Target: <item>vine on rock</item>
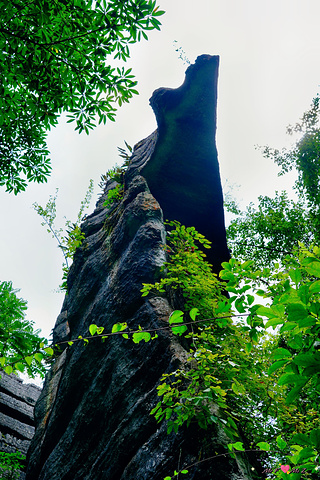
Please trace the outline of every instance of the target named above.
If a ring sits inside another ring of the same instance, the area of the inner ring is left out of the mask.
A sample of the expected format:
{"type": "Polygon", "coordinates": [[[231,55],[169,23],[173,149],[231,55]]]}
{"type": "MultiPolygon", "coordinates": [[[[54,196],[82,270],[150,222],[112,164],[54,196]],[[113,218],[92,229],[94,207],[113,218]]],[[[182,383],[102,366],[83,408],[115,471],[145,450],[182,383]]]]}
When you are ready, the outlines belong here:
{"type": "MultiPolygon", "coordinates": [[[[301,242],[296,255],[287,256],[280,267],[277,263],[274,268],[254,269],[252,260],[243,262],[233,259],[223,263],[219,278],[213,274],[201,248],[210,248],[210,243],[192,227],[185,227],[176,222],[169,222],[166,248],[168,259],[163,268],[164,277],[157,283],[142,285],[142,295],[166,295],[179,289],[184,301],[184,310],[173,311],[166,326],[160,329],[170,329],[173,335],[184,336],[189,347],[189,362],[174,372],[163,375],[158,388],[160,400],[151,412],[158,422],[166,421],[168,433],[177,432],[181,425],[196,422],[205,429],[212,425],[224,430],[230,440],[224,455],[234,456],[239,452],[268,452],[268,456],[263,458],[264,473],[273,474],[272,478],[285,479],[290,472],[290,480],[313,480],[319,469],[320,447],[320,424],[318,412],[320,388],[320,248],[316,246],[306,248],[301,242]],[[228,299],[224,294],[225,290],[229,295],[228,299]]],[[[68,342],[68,347],[79,341],[86,345],[93,340],[105,341],[111,336],[120,335],[137,343],[156,339],[160,328],[145,330],[140,326],[132,332],[124,322],[113,325],[111,332],[105,332],[103,327],[91,324],[87,338],[81,336],[68,342]]],[[[174,471],[173,477],[187,473],[193,464],[174,471]]],[[[218,455],[200,461],[214,461],[218,455]]],[[[42,346],[49,353],[53,354],[55,346],[50,351],[42,346]]]]}

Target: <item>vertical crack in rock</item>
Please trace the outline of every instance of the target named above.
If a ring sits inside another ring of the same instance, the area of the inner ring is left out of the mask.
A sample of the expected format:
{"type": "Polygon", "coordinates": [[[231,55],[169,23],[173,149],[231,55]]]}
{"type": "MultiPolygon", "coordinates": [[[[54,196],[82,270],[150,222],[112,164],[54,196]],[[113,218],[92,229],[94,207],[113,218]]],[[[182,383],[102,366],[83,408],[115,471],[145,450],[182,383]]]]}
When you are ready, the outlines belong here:
{"type": "MultiPolygon", "coordinates": [[[[158,338],[148,343],[136,344],[119,336],[110,337],[104,342],[92,339],[86,347],[79,341],[67,347],[49,372],[35,410],[36,430],[28,455],[27,480],[161,480],[179,467],[192,464],[201,459],[224,452],[228,439],[213,426],[206,432],[193,425],[188,428],[180,428],[178,434],[167,435],[165,423],[158,425],[149,412],[158,402],[157,387],[163,373],[174,371],[187,361],[187,352],[166,327],[172,309],[167,299],[158,297],[150,299],[141,296],[141,283],[154,283],[162,275],[161,268],[166,259],[163,247],[165,240],[163,216],[194,226],[211,240],[214,245],[210,259],[217,271],[221,261],[228,259],[223,218],[222,197],[215,142],[218,57],[202,56],[187,71],[185,83],[177,90],[161,89],[156,91],[151,101],[159,124],[159,129],[137,145],[125,177],[125,191],[123,200],[112,207],[103,207],[107,192],[116,185],[110,180],[93,214],[87,218],[82,227],[86,237],[83,246],[77,250],[68,278],[68,292],[54,330],[54,343],[87,335],[90,323],[102,326],[109,333],[114,323],[127,322],[130,329],[158,329],[158,338]]],[[[247,462],[238,463],[228,456],[219,456],[212,462],[202,462],[190,470],[189,478],[195,480],[238,480],[251,479],[247,462]]]]}

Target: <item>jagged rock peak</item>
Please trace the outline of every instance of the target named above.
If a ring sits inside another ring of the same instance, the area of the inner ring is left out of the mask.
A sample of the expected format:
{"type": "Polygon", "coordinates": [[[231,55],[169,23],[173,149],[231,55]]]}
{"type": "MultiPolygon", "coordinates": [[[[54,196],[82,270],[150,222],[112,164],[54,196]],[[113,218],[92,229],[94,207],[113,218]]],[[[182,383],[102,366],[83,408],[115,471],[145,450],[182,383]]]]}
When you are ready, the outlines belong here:
{"type": "Polygon", "coordinates": [[[125,178],[124,199],[111,206],[102,206],[109,190],[116,185],[110,181],[93,214],[88,217],[82,227],[85,234],[83,246],[77,250],[68,278],[68,292],[52,336],[56,342],[87,336],[89,324],[95,324],[110,332],[114,323],[125,322],[132,331],[141,327],[158,333],[158,338],[148,343],[137,344],[114,335],[103,343],[99,339],[90,341],[86,348],[80,341],[67,346],[50,370],[35,409],[36,432],[29,450],[27,480],[162,480],[180,466],[196,464],[189,476],[190,480],[252,480],[247,461],[237,462],[224,454],[228,440],[215,426],[206,431],[194,425],[167,436],[166,423],[158,424],[149,412],[158,402],[157,387],[163,374],[172,372],[187,364],[187,352],[168,328],[168,319],[173,307],[166,297],[141,297],[142,283],[155,283],[163,273],[161,268],[166,260],[164,247],[166,233],[162,215],[194,226],[215,243],[211,259],[215,268],[228,257],[223,219],[222,196],[215,142],[216,89],[218,57],[203,56],[188,70],[185,84],[179,89],[156,94],[159,130],[137,144],[125,178]],[[205,458],[222,453],[212,462],[198,462],[199,457],[205,458]]]}
{"type": "Polygon", "coordinates": [[[212,249],[206,253],[210,262],[217,273],[221,270],[221,262],[230,259],[227,247],[224,220],[223,199],[215,137],[216,129],[217,84],[218,78],[219,56],[201,55],[194,64],[188,67],[184,83],[178,89],[161,88],[156,90],[150,100],[158,122],[158,130],[136,146],[131,163],[126,174],[128,180],[138,173],[146,179],[152,194],[160,204],[165,220],[177,220],[187,226],[193,226],[212,242],[212,249]]]}

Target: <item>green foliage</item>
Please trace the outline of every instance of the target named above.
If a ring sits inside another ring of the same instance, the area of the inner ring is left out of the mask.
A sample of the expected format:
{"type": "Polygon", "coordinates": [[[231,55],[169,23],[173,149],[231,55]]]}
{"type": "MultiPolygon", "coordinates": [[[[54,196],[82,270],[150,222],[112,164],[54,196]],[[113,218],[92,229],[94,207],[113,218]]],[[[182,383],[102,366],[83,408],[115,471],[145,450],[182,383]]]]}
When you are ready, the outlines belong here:
{"type": "Polygon", "coordinates": [[[227,196],[225,203],[226,210],[236,216],[227,229],[228,243],[235,258],[254,261],[255,268],[262,268],[262,266],[273,268],[276,262],[282,262],[287,254],[294,252],[300,241],[309,247],[312,242],[319,244],[320,238],[320,157],[319,96],[313,100],[311,107],[296,125],[287,127],[287,134],[299,136],[292,148],[280,150],[268,147],[261,148],[263,154],[266,158],[270,158],[281,167],[280,176],[293,169],[298,173],[298,179],[295,184],[295,190],[298,194],[298,201],[289,200],[287,192],[276,193],[274,198],[266,196],[260,196],[258,206],[250,204],[243,213],[233,199],[227,196]]]}
{"type": "Polygon", "coordinates": [[[16,193],[25,190],[29,181],[45,182],[51,169],[45,133],[58,122],[58,118],[63,111],[68,112],[69,122],[76,122],[76,130],[88,132],[98,123],[104,123],[108,120],[114,121],[117,107],[127,102],[137,93],[135,80],[131,68],[111,66],[115,59],[124,63],[130,56],[129,45],[147,37],[146,31],[160,28],[159,18],[163,13],[153,0],[97,0],[46,0],[26,2],[19,0],[14,2],[3,2],[1,10],[0,45],[1,74],[0,105],[0,185],[5,185],[7,191],[16,193]]]}
{"type": "Polygon", "coordinates": [[[1,480],[18,480],[20,477],[20,472],[23,468],[26,457],[20,452],[8,453],[4,452],[0,452],[0,468],[1,480]]]}
{"type": "MultiPolygon", "coordinates": [[[[168,293],[168,289],[180,289],[185,299],[185,307],[197,306],[190,311],[191,322],[183,322],[183,311],[174,311],[169,320],[173,334],[180,335],[186,333],[186,338],[190,340],[192,346],[189,351],[189,365],[170,374],[165,374],[158,388],[158,395],[163,398],[152,411],[158,421],[168,420],[168,432],[175,431],[184,423],[189,424],[194,420],[203,428],[207,428],[210,423],[218,423],[231,436],[238,436],[236,423],[240,417],[252,417],[252,412],[247,408],[249,394],[256,398],[259,390],[256,379],[262,376],[262,353],[256,352],[256,372],[246,352],[246,345],[250,340],[246,326],[234,325],[231,320],[231,305],[223,294],[225,283],[220,281],[212,271],[211,267],[205,260],[205,255],[198,245],[209,249],[210,243],[192,227],[187,228],[176,222],[169,222],[168,226],[173,228],[168,232],[166,249],[169,258],[164,267],[166,276],[153,285],[145,283],[142,290],[143,297],[153,292],[168,293]],[[244,396],[243,401],[239,401],[238,396],[244,396]],[[199,314],[201,322],[196,319],[199,314]],[[254,371],[255,379],[251,378],[254,371]]],[[[252,300],[248,294],[247,302],[252,303],[252,300]]],[[[259,350],[257,346],[253,350],[259,350]]]]}
{"type": "Polygon", "coordinates": [[[194,227],[186,227],[175,221],[165,222],[169,228],[167,235],[167,243],[165,247],[168,256],[168,260],[161,269],[165,274],[164,278],[154,284],[143,284],[142,292],[142,296],[146,296],[151,292],[164,294],[170,289],[181,291],[185,300],[185,308],[189,310],[196,305],[200,315],[204,318],[211,318],[213,315],[219,301],[224,301],[221,292],[223,287],[212,272],[211,265],[204,260],[206,256],[202,249],[206,249],[210,248],[210,243],[203,235],[196,231],[194,227]]]}
{"type": "Polygon", "coordinates": [[[69,219],[65,221],[65,234],[62,228],[57,229],[55,225],[56,215],[56,204],[58,189],[56,189],[56,194],[49,197],[49,200],[44,208],[35,202],[33,205],[35,211],[42,217],[43,221],[40,225],[47,227],[47,232],[52,235],[52,237],[56,239],[58,246],[62,251],[64,258],[64,262],[62,267],[63,273],[62,284],[59,286],[61,291],[67,291],[67,278],[70,267],[70,260],[72,261],[76,250],[81,246],[85,237],[84,233],[81,230],[80,225],[84,218],[84,210],[89,207],[93,193],[93,180],[90,180],[89,186],[84,199],[81,203],[76,222],[72,223],[69,219]]]}
{"type": "MultiPolygon", "coordinates": [[[[211,316],[198,321],[194,311],[191,317],[195,325],[190,329],[189,322],[183,321],[183,311],[175,311],[168,321],[173,333],[179,335],[185,333],[191,342],[188,366],[164,375],[158,388],[158,395],[162,398],[151,412],[158,421],[166,420],[168,432],[177,432],[181,424],[195,421],[204,429],[213,422],[223,427],[229,438],[237,438],[239,430],[249,444],[269,452],[271,456],[269,462],[284,459],[294,465],[300,464],[310,473],[316,468],[315,459],[319,452],[316,442],[320,425],[317,413],[317,406],[319,402],[320,380],[318,342],[320,331],[320,249],[314,247],[310,250],[301,245],[297,257],[289,256],[283,260],[283,266],[276,265],[274,271],[267,268],[255,270],[253,261],[240,262],[234,259],[224,263],[220,282],[215,291],[215,302],[207,295],[206,282],[200,284],[193,304],[206,313],[211,312],[211,316]],[[264,298],[269,303],[262,305],[256,303],[256,296],[264,298]],[[224,289],[230,293],[229,299],[219,297],[224,289]],[[298,433],[305,435],[303,442],[299,440],[298,433]],[[198,302],[202,286],[203,299],[198,302]],[[309,437],[309,449],[302,443],[307,441],[309,437]],[[268,335],[271,327],[275,330],[274,334],[268,335]]],[[[189,236],[194,240],[194,231],[185,229],[175,222],[176,233],[169,235],[167,250],[170,254],[166,267],[169,276],[154,285],[143,285],[143,295],[153,291],[163,293],[169,288],[181,288],[184,295],[193,294],[185,282],[185,269],[192,271],[193,279],[197,276],[196,267],[193,269],[189,246],[194,247],[189,236]],[[186,251],[189,260],[180,271],[180,262],[186,251]],[[173,268],[170,263],[177,263],[173,268]]],[[[198,265],[205,259],[200,254],[193,265],[198,265]]],[[[276,474],[279,479],[283,473],[281,469],[276,474]]],[[[235,451],[240,442],[235,442],[235,451]]]]}
{"type": "Polygon", "coordinates": [[[124,189],[123,185],[119,184],[118,184],[113,188],[109,190],[108,189],[107,197],[103,205],[106,207],[110,206],[122,200],[124,193],[124,189]]]}
{"type": "Polygon", "coordinates": [[[4,281],[0,283],[0,369],[4,370],[7,374],[14,372],[26,372],[29,376],[33,377],[38,374],[43,377],[45,373],[45,368],[42,362],[43,359],[48,357],[47,353],[45,350],[47,343],[45,339],[39,336],[40,331],[33,328],[34,322],[25,319],[25,312],[27,308],[27,301],[17,297],[18,290],[13,289],[12,283],[4,281]]]}
{"type": "Polygon", "coordinates": [[[276,263],[283,260],[287,254],[297,248],[299,240],[309,246],[316,236],[315,226],[312,220],[310,213],[302,200],[295,202],[289,199],[287,193],[284,191],[280,193],[276,192],[274,198],[260,195],[258,207],[250,204],[244,212],[240,211],[234,203],[230,202],[226,204],[227,211],[236,215],[227,228],[227,234],[228,244],[234,258],[245,260],[249,259],[254,261],[255,268],[269,267],[273,268],[276,263]]]}
{"type": "Polygon", "coordinates": [[[320,431],[320,424],[317,412],[320,395],[320,355],[318,349],[318,341],[320,334],[320,280],[320,250],[317,246],[307,249],[301,243],[297,257],[288,256],[284,261],[284,266],[279,266],[273,271],[266,269],[253,272],[247,262],[243,263],[233,260],[223,264],[222,278],[228,281],[226,288],[230,293],[237,294],[230,298],[237,310],[247,314],[249,334],[252,338],[261,336],[264,329],[272,328],[275,332],[273,346],[269,351],[269,361],[265,363],[266,378],[270,383],[266,394],[277,402],[275,411],[269,410],[279,431],[284,433],[287,442],[269,438],[273,451],[287,448],[291,453],[285,458],[294,465],[302,465],[308,471],[315,471],[315,459],[320,452],[318,442],[320,431]],[[268,305],[247,305],[243,300],[237,305],[239,298],[239,287],[242,283],[249,287],[252,292],[266,300],[268,305]],[[253,318],[260,319],[260,332],[257,332],[253,322],[253,318]],[[273,390],[276,383],[278,390],[273,390]]]}
{"type": "Polygon", "coordinates": [[[302,115],[301,121],[292,126],[288,126],[287,131],[288,135],[299,134],[300,138],[296,140],[292,148],[280,150],[268,147],[263,147],[262,152],[266,158],[271,158],[275,163],[281,167],[280,176],[294,169],[297,171],[298,177],[295,187],[300,197],[306,202],[311,220],[312,229],[315,236],[315,242],[319,244],[320,238],[320,138],[319,117],[320,111],[319,96],[313,99],[310,109],[302,115]]]}
{"type": "Polygon", "coordinates": [[[104,189],[108,181],[113,180],[118,184],[113,188],[108,190],[106,199],[103,205],[106,207],[114,206],[112,205],[121,201],[123,197],[124,193],[124,174],[129,164],[132,152],[132,148],[125,140],[126,149],[118,147],[119,156],[124,159],[124,160],[121,166],[116,165],[112,168],[107,171],[106,174],[101,176],[101,182],[99,186],[104,189]]]}
{"type": "Polygon", "coordinates": [[[124,174],[129,164],[129,163],[133,149],[125,140],[124,142],[126,148],[117,147],[119,155],[123,160],[122,166],[117,165],[117,164],[106,172],[107,173],[101,176],[101,182],[99,183],[99,187],[104,190],[106,183],[110,180],[114,180],[119,184],[123,185],[123,180],[124,174]]]}

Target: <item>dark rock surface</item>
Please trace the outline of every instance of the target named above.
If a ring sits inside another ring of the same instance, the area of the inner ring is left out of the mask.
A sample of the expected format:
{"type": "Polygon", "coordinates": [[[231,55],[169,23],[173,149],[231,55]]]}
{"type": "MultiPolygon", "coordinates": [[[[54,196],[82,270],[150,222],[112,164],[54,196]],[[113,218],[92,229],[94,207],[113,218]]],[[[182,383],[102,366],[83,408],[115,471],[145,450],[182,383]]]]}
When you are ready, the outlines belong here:
{"type": "MultiPolygon", "coordinates": [[[[1,371],[0,388],[0,451],[10,453],[19,451],[25,455],[28,449],[35,430],[34,425],[34,415],[33,417],[34,406],[40,394],[41,389],[35,385],[31,384],[25,384],[21,379],[14,375],[8,375],[1,371]]],[[[21,480],[25,476],[21,474],[21,480]]]]}
{"type": "MultiPolygon", "coordinates": [[[[103,203],[108,189],[114,187],[114,183],[110,181],[93,214],[87,218],[82,227],[86,237],[84,244],[77,252],[68,278],[69,293],[66,297],[54,331],[54,343],[87,335],[90,323],[103,326],[108,333],[115,322],[127,322],[130,329],[156,329],[159,337],[152,342],[136,344],[119,336],[110,337],[104,342],[92,339],[86,347],[79,341],[65,348],[50,371],[35,409],[36,432],[29,451],[27,480],[162,480],[167,475],[172,475],[174,470],[225,451],[224,446],[228,440],[218,430],[204,431],[195,426],[167,435],[165,424],[158,425],[149,412],[159,401],[156,388],[163,373],[173,371],[186,362],[187,353],[167,328],[171,307],[166,298],[141,298],[141,284],[153,282],[159,278],[165,258],[163,247],[165,236],[162,211],[156,195],[161,189],[159,184],[155,192],[149,190],[150,173],[147,160],[152,161],[162,132],[159,125],[159,138],[156,132],[136,146],[133,160],[136,164],[127,170],[124,199],[112,207],[104,208],[103,203]]],[[[227,456],[218,456],[214,461],[199,463],[189,471],[188,480],[240,480],[251,479],[250,470],[246,461],[238,463],[227,456]]],[[[224,225],[218,224],[215,228],[217,239],[224,236],[224,225]]],[[[212,71],[205,68],[202,75],[211,75],[212,71]]],[[[172,188],[179,178],[169,180],[172,188]]],[[[190,192],[197,182],[193,177],[190,192]]],[[[195,191],[190,206],[197,200],[195,191]]],[[[215,185],[220,185],[220,178],[215,178],[215,185]]],[[[223,208],[219,199],[215,207],[223,208]]],[[[214,134],[213,125],[207,131],[214,134]]],[[[220,177],[216,165],[213,170],[220,177]]],[[[184,188],[189,191],[184,178],[184,188]]],[[[223,247],[218,254],[223,256],[223,247]]],[[[166,141],[162,139],[162,150],[166,141]]],[[[180,200],[186,202],[187,195],[180,200]]],[[[209,119],[215,119],[215,112],[209,119]]],[[[222,211],[216,214],[223,217],[222,211]]]]}
{"type": "Polygon", "coordinates": [[[187,69],[185,81],[179,89],[160,88],[153,93],[150,102],[157,118],[158,130],[137,146],[126,176],[131,177],[139,172],[146,179],[151,192],[161,206],[165,220],[177,220],[187,226],[193,226],[213,243],[211,250],[206,252],[208,259],[218,274],[222,262],[230,258],[226,243],[223,207],[223,199],[215,138],[216,132],[216,115],[219,56],[202,55],[187,69]]]}

